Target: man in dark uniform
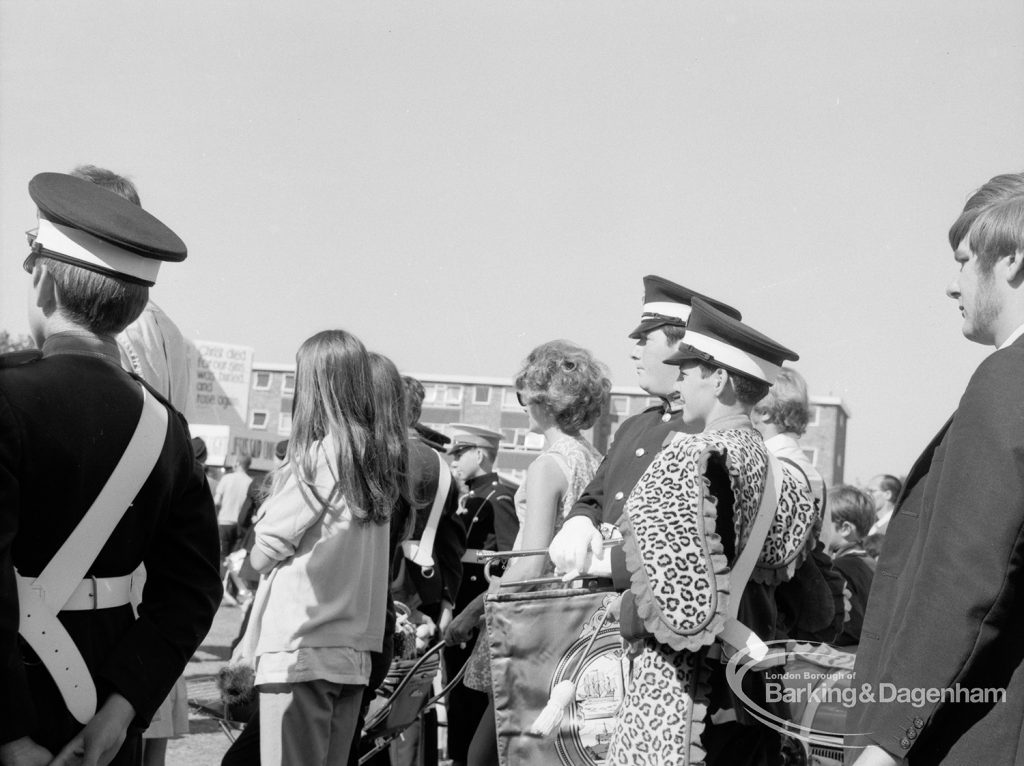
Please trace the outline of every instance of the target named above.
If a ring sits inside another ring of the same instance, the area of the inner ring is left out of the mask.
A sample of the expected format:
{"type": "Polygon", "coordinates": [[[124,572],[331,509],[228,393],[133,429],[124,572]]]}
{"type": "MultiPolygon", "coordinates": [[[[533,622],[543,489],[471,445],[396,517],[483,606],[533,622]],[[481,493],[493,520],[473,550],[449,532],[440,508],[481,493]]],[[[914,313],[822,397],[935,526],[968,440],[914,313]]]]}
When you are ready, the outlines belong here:
{"type": "MultiPolygon", "coordinates": [[[[455,617],[444,633],[446,643],[445,662],[449,677],[458,672],[472,653],[474,637],[483,614],[483,595],[488,587],[483,565],[476,563],[476,550],[507,551],[512,549],[519,527],[515,510],[513,489],[499,479],[493,468],[501,438],[501,434],[479,426],[457,425],[451,439],[452,469],[455,476],[464,482],[469,492],[461,499],[457,515],[466,530],[467,550],[463,560],[463,576],[456,600],[455,617]]],[[[448,750],[454,765],[465,764],[468,748],[483,712],[487,706],[487,695],[468,688],[460,682],[451,693],[449,707],[448,750]]]]}
{"type": "MultiPolygon", "coordinates": [[[[459,507],[458,484],[453,480],[447,483],[448,488],[437,524],[431,555],[436,563],[432,573],[406,561],[408,576],[420,602],[417,608],[436,622],[441,632],[447,627],[453,616],[463,570],[462,560],[466,547],[466,531],[456,513],[459,507]]],[[[403,375],[408,422],[409,469],[412,501],[416,511],[415,523],[410,535],[411,540],[423,540],[442,475],[440,470],[448,471],[448,466],[439,457],[438,446],[422,434],[419,422],[424,394],[423,386],[417,379],[403,375]]]]}
{"type": "Polygon", "coordinates": [[[40,350],[0,359],[0,763],[52,763],[137,763],[143,729],[206,634],[220,600],[217,533],[212,499],[182,416],[139,379],[122,370],[115,336],[142,312],[161,261],[183,261],[187,249],[178,237],[150,214],[106,189],[69,175],[46,173],[33,178],[28,190],[39,211],[39,228],[30,234],[31,252],[24,266],[31,275],[30,326],[40,350]],[[144,562],[148,575],[137,619],[129,605],[130,574],[144,562]]]}
{"type": "Polygon", "coordinates": [[[675,389],[677,370],[663,362],[674,353],[683,337],[694,297],[701,298],[730,317],[741,319],[740,313],[733,308],[658,276],[644,276],[644,302],[641,323],[628,335],[637,341],[632,356],[636,365],[639,386],[662,402],[624,421],[616,432],[614,440],[591,482],[577,501],[562,528],[550,546],[552,560],[560,570],[584,569],[588,552],[598,553],[602,538],[594,531],[597,525],[617,523],[630,492],[660,450],[671,432],[688,430],[683,423],[675,389]]]}

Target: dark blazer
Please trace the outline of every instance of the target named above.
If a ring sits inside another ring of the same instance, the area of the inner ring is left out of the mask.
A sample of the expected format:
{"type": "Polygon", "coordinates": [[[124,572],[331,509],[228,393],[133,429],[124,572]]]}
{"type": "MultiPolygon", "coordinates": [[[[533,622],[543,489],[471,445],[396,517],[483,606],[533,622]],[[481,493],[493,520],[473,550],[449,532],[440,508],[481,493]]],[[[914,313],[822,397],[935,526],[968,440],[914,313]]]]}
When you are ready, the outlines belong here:
{"type": "MultiPolygon", "coordinates": [[[[465,530],[467,548],[502,551],[511,551],[519,530],[519,523],[514,504],[514,490],[499,479],[496,473],[489,473],[470,479],[467,483],[468,491],[456,516],[465,530]]],[[[455,613],[459,612],[488,587],[483,570],[483,565],[463,561],[463,574],[456,601],[455,613]]]]}
{"type": "Polygon", "coordinates": [[[893,515],[871,588],[856,665],[856,686],[875,695],[875,702],[861,702],[847,719],[848,741],[858,744],[874,743],[911,764],[1023,764],[1024,756],[1024,514],[1024,338],[988,357],[975,372],[954,415],[914,465],[893,515]],[[992,692],[987,701],[964,701],[970,689],[1005,689],[1005,701],[992,692]],[[965,689],[957,699],[928,699],[929,690],[953,689],[965,689]],[[880,702],[882,695],[902,688],[919,697],[880,702]]]}
{"type": "Polygon", "coordinates": [[[567,518],[586,516],[596,525],[603,523],[616,524],[622,514],[625,502],[636,484],[664,445],[666,439],[672,432],[685,430],[682,420],[682,411],[670,412],[663,406],[654,406],[625,420],[616,432],[614,440],[593,478],[572,508],[567,518]]]}
{"type": "MultiPolygon", "coordinates": [[[[95,499],[121,457],[138,422],[142,404],[141,384],[109,359],[75,353],[63,353],[12,366],[0,358],[0,743],[28,735],[56,753],[80,727],[68,713],[54,683],[29,647],[18,638],[19,613],[14,568],[25,577],[38,576],[95,499]]],[[[202,468],[195,460],[185,420],[169,406],[169,427],[158,462],[87,574],[105,578],[130,574],[143,562],[148,576],[137,620],[130,605],[96,611],[61,611],[60,617],[82,654],[95,681],[100,701],[116,690],[133,705],[143,726],[166,696],[209,629],[221,597],[216,511],[202,468]]]]}

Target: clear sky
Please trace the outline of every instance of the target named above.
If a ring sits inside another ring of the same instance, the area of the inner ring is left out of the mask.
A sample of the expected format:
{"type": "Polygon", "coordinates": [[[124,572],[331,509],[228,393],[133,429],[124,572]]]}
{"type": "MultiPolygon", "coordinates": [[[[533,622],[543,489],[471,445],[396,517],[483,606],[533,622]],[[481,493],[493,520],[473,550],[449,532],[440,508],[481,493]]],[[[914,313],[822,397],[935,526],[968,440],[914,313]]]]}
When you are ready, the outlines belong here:
{"type": "Polygon", "coordinates": [[[530,347],[561,336],[588,346],[610,366],[617,384],[635,384],[626,335],[638,318],[643,274],[657,273],[734,304],[750,324],[798,351],[813,393],[843,397],[851,411],[847,480],[865,480],[878,471],[903,473],[953,409],[973,369],[988,351],[962,339],[956,304],[942,294],[955,269],[945,233],[971,191],[995,174],[1024,170],[1024,3],[1014,0],[973,3],[898,2],[667,3],[486,1],[450,2],[60,2],[0,1],[0,328],[25,332],[24,231],[35,224],[25,184],[33,174],[92,162],[130,176],[140,187],[143,204],[177,231],[190,246],[186,263],[166,266],[152,295],[189,337],[252,345],[259,361],[290,362],[300,341],[322,328],[345,327],[408,371],[511,377],[530,347]]]}

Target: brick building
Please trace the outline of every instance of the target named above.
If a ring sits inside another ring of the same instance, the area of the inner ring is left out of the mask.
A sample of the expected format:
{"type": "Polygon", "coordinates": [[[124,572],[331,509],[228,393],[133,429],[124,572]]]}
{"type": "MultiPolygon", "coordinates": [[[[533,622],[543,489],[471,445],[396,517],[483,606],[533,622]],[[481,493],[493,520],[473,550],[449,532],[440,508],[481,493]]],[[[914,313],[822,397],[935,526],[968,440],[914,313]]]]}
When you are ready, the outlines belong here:
{"type": "MultiPolygon", "coordinates": [[[[456,423],[478,424],[502,433],[503,438],[496,465],[497,472],[518,483],[542,447],[542,437],[528,432],[528,416],[518,402],[511,378],[500,378],[421,374],[414,376],[422,382],[426,391],[421,422],[443,433],[456,423]]],[[[263,470],[269,468],[264,447],[288,436],[291,428],[291,410],[295,384],[295,365],[253,363],[248,408],[247,428],[234,437],[230,452],[255,451],[254,467],[263,470]]],[[[843,483],[847,424],[850,414],[842,400],[834,397],[811,397],[811,421],[802,441],[809,458],[829,484],[843,483]]],[[[608,411],[586,435],[600,451],[605,452],[620,422],[660,401],[637,387],[613,387],[608,411]]]]}

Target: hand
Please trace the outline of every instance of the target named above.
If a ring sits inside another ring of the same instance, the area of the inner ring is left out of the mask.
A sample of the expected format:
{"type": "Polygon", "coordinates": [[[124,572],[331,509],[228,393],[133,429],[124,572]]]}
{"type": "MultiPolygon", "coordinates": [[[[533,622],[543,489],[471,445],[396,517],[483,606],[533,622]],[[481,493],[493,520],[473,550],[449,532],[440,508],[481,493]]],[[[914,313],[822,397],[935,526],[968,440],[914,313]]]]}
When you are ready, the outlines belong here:
{"type": "Polygon", "coordinates": [[[904,763],[903,759],[897,759],[886,751],[875,745],[868,745],[854,763],[854,766],[898,766],[904,763]]]}
{"type": "Polygon", "coordinates": [[[598,557],[603,549],[603,539],[599,531],[587,517],[574,517],[566,521],[549,546],[549,555],[558,573],[564,573],[576,570],[582,573],[587,571],[592,557],[598,557]]]}
{"type": "Polygon", "coordinates": [[[30,737],[23,737],[0,745],[0,766],[45,766],[50,763],[53,757],[50,751],[36,743],[30,737]]]}
{"type": "Polygon", "coordinates": [[[136,714],[133,706],[120,694],[114,693],[105,702],[89,722],[60,752],[50,766],[106,766],[117,754],[125,740],[128,726],[136,714]]]}
{"type": "Polygon", "coordinates": [[[453,618],[453,606],[445,600],[442,604],[441,611],[439,616],[438,627],[440,633],[443,634],[451,623],[453,618]]]}
{"type": "Polygon", "coordinates": [[[443,639],[447,646],[463,645],[471,639],[473,632],[479,624],[479,615],[473,610],[468,607],[454,617],[443,633],[443,639]]]}

